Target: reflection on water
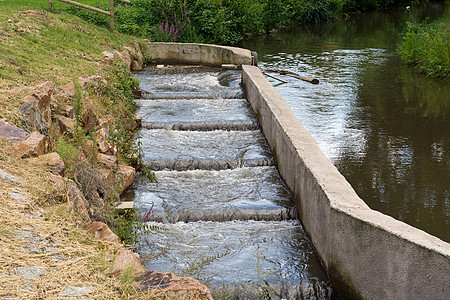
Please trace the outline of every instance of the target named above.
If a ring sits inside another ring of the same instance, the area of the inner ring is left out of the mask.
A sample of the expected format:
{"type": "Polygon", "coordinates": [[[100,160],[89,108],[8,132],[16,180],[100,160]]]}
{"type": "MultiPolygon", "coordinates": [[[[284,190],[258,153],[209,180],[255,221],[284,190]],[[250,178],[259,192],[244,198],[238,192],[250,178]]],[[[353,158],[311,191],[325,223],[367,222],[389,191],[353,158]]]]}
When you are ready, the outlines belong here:
{"type": "Polygon", "coordinates": [[[428,79],[401,63],[395,49],[400,40],[402,29],[406,21],[413,19],[422,20],[426,17],[434,18],[449,12],[448,3],[429,4],[427,8],[414,7],[410,14],[401,9],[367,15],[352,15],[349,20],[331,24],[308,26],[296,31],[244,42],[241,46],[258,52],[261,67],[284,69],[320,79],[320,85],[313,85],[284,76],[290,83],[276,86],[279,92],[290,106],[298,119],[311,133],[324,153],[338,168],[352,185],[360,196],[370,207],[424,230],[446,241],[450,241],[450,85],[442,80],[428,79]]]}

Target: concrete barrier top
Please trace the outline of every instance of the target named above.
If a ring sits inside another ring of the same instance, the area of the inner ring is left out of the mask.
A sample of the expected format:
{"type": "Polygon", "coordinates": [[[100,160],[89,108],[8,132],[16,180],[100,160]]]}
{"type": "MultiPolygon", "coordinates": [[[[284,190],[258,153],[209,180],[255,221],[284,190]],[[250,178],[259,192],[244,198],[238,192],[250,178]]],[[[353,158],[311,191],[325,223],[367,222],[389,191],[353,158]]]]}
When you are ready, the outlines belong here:
{"type": "Polygon", "coordinates": [[[450,299],[450,244],[443,241],[423,231],[369,208],[357,195],[353,188],[325,156],[309,133],[300,123],[284,100],[276,91],[257,67],[243,66],[243,84],[246,95],[258,118],[259,123],[273,153],[281,176],[291,191],[297,206],[299,217],[329,275],[338,294],[348,299],[450,299]]]}

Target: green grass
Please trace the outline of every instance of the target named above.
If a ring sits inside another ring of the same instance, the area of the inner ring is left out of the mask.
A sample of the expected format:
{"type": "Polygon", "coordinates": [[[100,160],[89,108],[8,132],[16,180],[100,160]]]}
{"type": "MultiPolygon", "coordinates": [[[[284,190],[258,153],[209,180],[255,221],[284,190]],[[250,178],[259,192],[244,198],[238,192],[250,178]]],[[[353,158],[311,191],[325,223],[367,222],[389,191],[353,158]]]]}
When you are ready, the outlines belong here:
{"type": "Polygon", "coordinates": [[[414,65],[424,73],[431,77],[441,77],[450,80],[450,16],[445,17],[434,21],[430,23],[421,23],[409,22],[405,31],[402,42],[398,48],[399,53],[404,61],[414,65]]]}
{"type": "MultiPolygon", "coordinates": [[[[17,109],[22,103],[26,90],[16,87],[25,86],[32,86],[47,80],[53,81],[59,86],[84,75],[92,75],[98,73],[98,65],[102,58],[102,52],[121,48],[137,38],[116,32],[110,32],[108,27],[97,26],[70,13],[63,9],[48,10],[48,0],[10,0],[4,1],[0,0],[0,104],[0,118],[6,118],[18,124],[17,109]]],[[[95,4],[96,1],[88,1],[80,0],[87,4],[95,4]]],[[[68,6],[63,3],[53,3],[57,5],[68,6]]]]}

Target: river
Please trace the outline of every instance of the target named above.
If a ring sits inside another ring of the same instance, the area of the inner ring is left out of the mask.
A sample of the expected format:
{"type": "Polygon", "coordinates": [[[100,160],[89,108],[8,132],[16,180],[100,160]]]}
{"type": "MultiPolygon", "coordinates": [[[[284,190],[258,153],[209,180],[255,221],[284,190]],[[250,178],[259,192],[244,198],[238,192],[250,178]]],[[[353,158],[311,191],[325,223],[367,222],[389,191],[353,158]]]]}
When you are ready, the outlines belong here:
{"type": "Polygon", "coordinates": [[[356,14],[338,22],[300,26],[272,35],[249,39],[238,46],[258,52],[260,67],[287,70],[320,80],[319,84],[315,85],[286,76],[274,74],[290,82],[285,84],[270,79],[291,108],[298,119],[313,136],[321,149],[351,184],[362,199],[372,208],[421,229],[450,243],[450,84],[442,80],[426,78],[409,66],[402,63],[395,49],[401,40],[401,33],[407,21],[432,19],[449,13],[449,1],[418,7],[413,6],[409,12],[405,8],[392,9],[382,13],[356,14]]]}

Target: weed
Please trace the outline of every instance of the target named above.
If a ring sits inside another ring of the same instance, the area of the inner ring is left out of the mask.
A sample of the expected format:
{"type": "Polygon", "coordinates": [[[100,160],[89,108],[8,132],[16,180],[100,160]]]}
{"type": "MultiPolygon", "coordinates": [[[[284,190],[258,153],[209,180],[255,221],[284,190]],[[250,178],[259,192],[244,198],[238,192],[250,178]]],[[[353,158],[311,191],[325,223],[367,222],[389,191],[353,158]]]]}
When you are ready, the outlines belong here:
{"type": "Polygon", "coordinates": [[[428,22],[419,23],[413,22],[408,22],[403,37],[402,43],[399,45],[398,50],[403,60],[418,67],[424,73],[431,77],[439,77],[450,80],[450,17],[439,19],[430,23],[428,22]]]}
{"type": "Polygon", "coordinates": [[[59,154],[65,165],[66,170],[67,174],[70,174],[73,169],[75,163],[79,153],[78,149],[75,145],[72,140],[65,135],[63,135],[56,143],[56,147],[55,151],[59,154]]]}
{"type": "Polygon", "coordinates": [[[216,255],[204,258],[196,258],[188,262],[188,266],[181,270],[181,276],[187,276],[192,277],[200,281],[206,285],[210,284],[214,277],[214,275],[207,276],[205,270],[206,267],[212,263],[219,260],[227,255],[231,254],[231,251],[226,251],[216,255]]]}

